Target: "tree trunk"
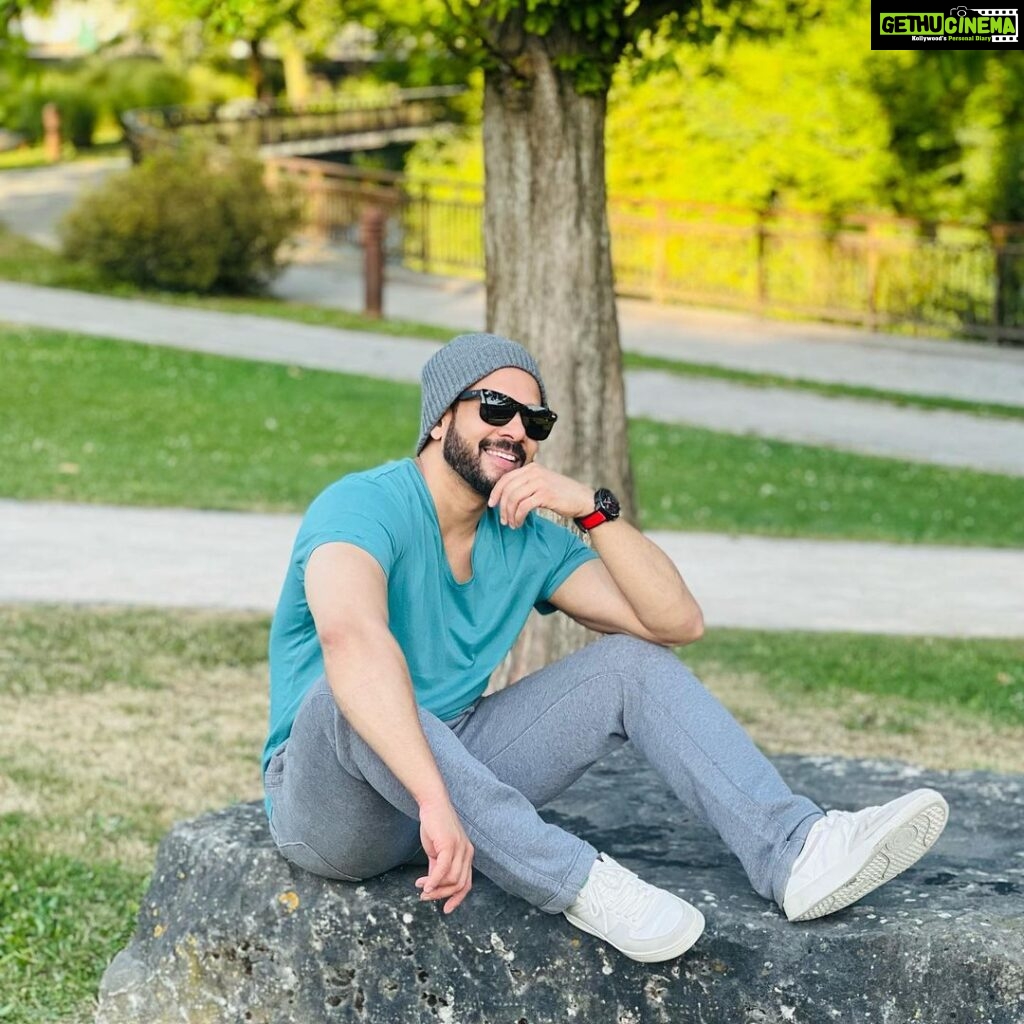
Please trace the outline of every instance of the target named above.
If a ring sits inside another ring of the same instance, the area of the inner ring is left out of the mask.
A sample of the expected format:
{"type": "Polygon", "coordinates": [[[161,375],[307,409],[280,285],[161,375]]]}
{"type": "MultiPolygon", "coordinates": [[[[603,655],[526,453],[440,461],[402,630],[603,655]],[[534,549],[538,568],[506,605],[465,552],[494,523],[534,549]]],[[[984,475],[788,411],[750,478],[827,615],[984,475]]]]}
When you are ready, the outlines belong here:
{"type": "Polygon", "coordinates": [[[252,38],[249,42],[248,67],[250,84],[252,88],[254,99],[259,100],[265,99],[265,76],[260,52],[261,40],[252,38]]]}
{"type": "MultiPolygon", "coordinates": [[[[635,521],[626,427],[623,381],[606,206],[604,134],[606,94],[579,96],[570,76],[556,68],[551,58],[559,44],[552,34],[544,39],[523,33],[514,39],[506,21],[503,41],[513,53],[506,69],[489,71],[485,80],[484,121],[485,174],[485,232],[488,329],[522,342],[539,361],[551,405],[560,415],[554,432],[541,446],[540,460],[550,468],[597,487],[610,487],[620,499],[625,517],[635,521]]],[[[583,645],[591,635],[564,616],[534,617],[492,685],[501,686],[583,645]]]]}
{"type": "Polygon", "coordinates": [[[290,105],[294,107],[300,107],[307,103],[310,97],[311,87],[305,54],[296,41],[290,40],[281,44],[281,51],[285,82],[285,91],[290,105]]]}

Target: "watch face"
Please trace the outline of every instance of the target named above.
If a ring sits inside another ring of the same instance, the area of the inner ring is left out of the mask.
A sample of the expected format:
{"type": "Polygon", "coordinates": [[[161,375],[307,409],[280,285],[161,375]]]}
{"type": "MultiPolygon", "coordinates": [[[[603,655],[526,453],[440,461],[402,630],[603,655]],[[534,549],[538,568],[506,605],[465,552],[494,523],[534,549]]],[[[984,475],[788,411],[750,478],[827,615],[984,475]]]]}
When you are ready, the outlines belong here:
{"type": "Polygon", "coordinates": [[[595,492],[595,508],[603,513],[609,519],[613,519],[618,518],[620,511],[620,506],[618,501],[614,494],[609,490],[604,487],[595,492]]]}

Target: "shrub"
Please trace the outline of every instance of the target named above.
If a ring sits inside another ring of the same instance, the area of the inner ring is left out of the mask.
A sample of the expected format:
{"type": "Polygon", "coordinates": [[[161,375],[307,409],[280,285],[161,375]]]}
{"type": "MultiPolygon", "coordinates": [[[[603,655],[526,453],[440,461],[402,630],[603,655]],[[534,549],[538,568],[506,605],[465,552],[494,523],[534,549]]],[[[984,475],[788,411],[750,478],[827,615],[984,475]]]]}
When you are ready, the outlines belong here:
{"type": "Polygon", "coordinates": [[[216,105],[230,100],[250,97],[252,92],[251,85],[245,77],[229,73],[204,64],[192,64],[187,71],[188,103],[200,105],[216,105]]]}
{"type": "Polygon", "coordinates": [[[101,65],[92,72],[97,85],[105,94],[110,111],[119,121],[126,111],[139,108],[172,106],[184,103],[188,96],[188,85],[185,78],[154,59],[136,57],[115,60],[101,65]]]}
{"type": "Polygon", "coordinates": [[[85,148],[91,145],[101,105],[93,91],[68,76],[52,74],[43,76],[38,81],[25,84],[16,102],[11,119],[12,127],[30,143],[38,143],[43,138],[42,110],[47,103],[54,102],[58,107],[61,118],[61,137],[79,148],[85,148]]]}
{"type": "Polygon", "coordinates": [[[111,177],[101,188],[82,197],[60,226],[66,256],[89,263],[106,275],[138,285],[170,290],[251,292],[262,289],[280,269],[276,253],[298,224],[300,207],[295,193],[270,192],[264,183],[260,161],[241,153],[212,153],[195,148],[157,154],[125,173],[111,177]]]}

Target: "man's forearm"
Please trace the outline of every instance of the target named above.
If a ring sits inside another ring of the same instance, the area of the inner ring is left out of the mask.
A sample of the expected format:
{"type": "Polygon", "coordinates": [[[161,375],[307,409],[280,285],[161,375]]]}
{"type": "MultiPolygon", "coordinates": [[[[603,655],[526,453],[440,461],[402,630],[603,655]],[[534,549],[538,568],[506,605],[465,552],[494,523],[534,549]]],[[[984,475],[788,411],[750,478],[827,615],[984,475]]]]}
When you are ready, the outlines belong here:
{"type": "Polygon", "coordinates": [[[590,533],[592,545],[639,620],[653,633],[670,638],[673,642],[684,643],[700,638],[703,625],[701,609],[669,556],[633,526],[621,519],[601,524],[590,533]]]}
{"type": "Polygon", "coordinates": [[[407,666],[397,642],[387,629],[349,631],[340,639],[321,638],[327,679],[338,706],[354,730],[385,763],[419,805],[445,803],[449,800],[446,788],[421,727],[407,666]]]}

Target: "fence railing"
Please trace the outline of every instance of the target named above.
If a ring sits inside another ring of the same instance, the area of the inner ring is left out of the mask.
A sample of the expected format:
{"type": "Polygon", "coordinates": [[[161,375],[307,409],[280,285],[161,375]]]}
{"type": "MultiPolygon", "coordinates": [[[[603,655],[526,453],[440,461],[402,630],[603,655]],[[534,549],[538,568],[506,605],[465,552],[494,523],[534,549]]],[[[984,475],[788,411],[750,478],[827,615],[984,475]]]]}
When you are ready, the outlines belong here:
{"type": "MultiPolygon", "coordinates": [[[[1024,342],[1024,224],[1004,224],[977,227],[952,223],[929,225],[897,218],[851,217],[839,222],[812,214],[728,206],[611,197],[609,211],[616,289],[620,295],[816,317],[879,328],[906,325],[983,337],[991,341],[1024,342]]],[[[368,204],[380,206],[389,214],[385,247],[389,258],[426,272],[481,276],[484,271],[482,188],[445,180],[414,181],[395,173],[354,169],[313,159],[269,159],[270,178],[293,181],[305,191],[309,229],[329,239],[357,244],[360,212],[368,204]]]]}

